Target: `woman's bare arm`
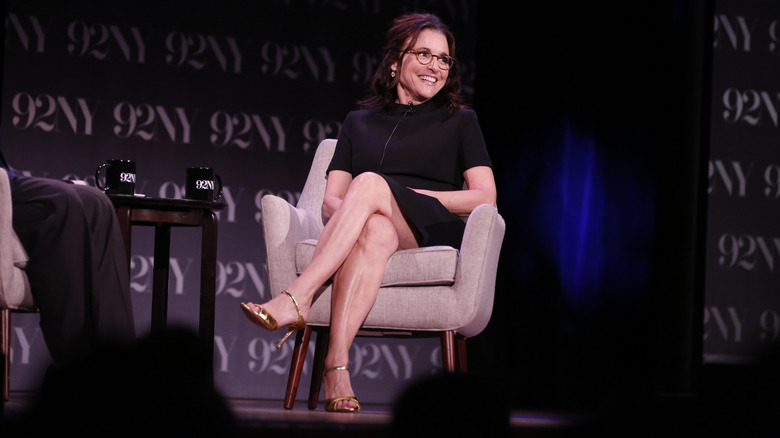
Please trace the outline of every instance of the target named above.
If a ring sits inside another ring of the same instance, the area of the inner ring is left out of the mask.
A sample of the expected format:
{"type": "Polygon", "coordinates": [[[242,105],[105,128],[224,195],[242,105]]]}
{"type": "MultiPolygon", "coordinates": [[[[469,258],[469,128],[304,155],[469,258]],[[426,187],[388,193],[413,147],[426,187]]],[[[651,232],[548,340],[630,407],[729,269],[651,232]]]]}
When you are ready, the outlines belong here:
{"type": "Polygon", "coordinates": [[[487,166],[478,166],[469,169],[464,173],[464,177],[468,186],[468,190],[453,191],[435,191],[418,189],[414,189],[416,192],[437,198],[449,211],[456,215],[465,216],[469,214],[479,205],[486,204],[496,205],[497,193],[493,170],[487,166]]]}

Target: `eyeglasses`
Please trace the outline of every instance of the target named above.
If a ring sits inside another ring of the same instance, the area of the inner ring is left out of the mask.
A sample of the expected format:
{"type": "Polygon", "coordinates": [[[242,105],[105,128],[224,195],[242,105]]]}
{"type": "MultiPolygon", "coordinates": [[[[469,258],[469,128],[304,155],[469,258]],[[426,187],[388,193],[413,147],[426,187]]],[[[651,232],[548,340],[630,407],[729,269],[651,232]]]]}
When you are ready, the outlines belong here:
{"type": "Polygon", "coordinates": [[[455,62],[455,58],[451,57],[447,55],[436,55],[432,54],[430,50],[426,49],[421,49],[417,50],[409,49],[403,53],[410,53],[415,54],[417,59],[420,63],[424,65],[428,65],[436,57],[438,67],[443,70],[447,70],[453,66],[455,62]]]}

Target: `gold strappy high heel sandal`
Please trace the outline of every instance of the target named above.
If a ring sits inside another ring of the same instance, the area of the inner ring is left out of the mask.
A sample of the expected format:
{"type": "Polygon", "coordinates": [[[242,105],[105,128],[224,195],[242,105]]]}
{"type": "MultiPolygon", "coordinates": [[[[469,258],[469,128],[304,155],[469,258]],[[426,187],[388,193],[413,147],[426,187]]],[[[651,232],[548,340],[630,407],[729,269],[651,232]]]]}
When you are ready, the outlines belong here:
{"type": "Polygon", "coordinates": [[[244,313],[250,320],[257,325],[270,331],[274,331],[280,328],[289,327],[288,332],[276,346],[277,349],[280,349],[283,343],[288,339],[290,335],[306,326],[307,325],[296,299],[286,290],[282,292],[287,295],[294,305],[298,313],[298,318],[296,322],[282,327],[279,327],[275,318],[260,306],[257,312],[245,303],[241,303],[241,306],[244,313]]]}
{"type": "MultiPolygon", "coordinates": [[[[325,402],[326,403],[325,410],[328,412],[351,413],[360,411],[361,407],[357,400],[353,395],[348,397],[341,397],[330,399],[326,399],[325,402]],[[357,407],[347,408],[337,408],[336,405],[342,401],[350,401],[355,403],[357,407]]],[[[348,371],[347,366],[337,366],[325,370],[323,374],[323,379],[330,371],[339,370],[344,370],[348,371]]]]}

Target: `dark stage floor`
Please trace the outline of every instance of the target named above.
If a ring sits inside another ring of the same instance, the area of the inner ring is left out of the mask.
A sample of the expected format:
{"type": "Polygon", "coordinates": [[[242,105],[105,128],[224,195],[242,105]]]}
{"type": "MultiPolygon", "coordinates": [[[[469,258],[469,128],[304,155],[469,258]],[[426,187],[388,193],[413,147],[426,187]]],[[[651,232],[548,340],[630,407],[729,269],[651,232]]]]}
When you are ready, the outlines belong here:
{"type": "Polygon", "coordinates": [[[200,399],[188,400],[183,397],[163,400],[164,393],[143,394],[103,401],[79,400],[78,393],[57,399],[59,404],[44,412],[55,412],[42,418],[52,432],[31,436],[27,417],[36,403],[32,393],[11,392],[11,401],[3,403],[0,437],[58,436],[79,430],[79,436],[166,436],[268,437],[279,438],[306,437],[396,437],[409,438],[439,436],[479,438],[512,437],[666,437],[670,436],[749,437],[780,436],[780,422],[776,421],[780,406],[777,390],[780,376],[775,367],[770,374],[721,366],[707,372],[700,395],[670,394],[638,399],[622,398],[599,408],[591,406],[590,414],[569,411],[516,409],[510,411],[508,426],[503,434],[488,430],[473,431],[469,426],[481,421],[486,410],[469,409],[471,405],[492,408],[490,399],[466,399],[467,410],[460,409],[459,403],[437,413],[434,406],[425,406],[413,415],[415,426],[403,429],[403,433],[395,433],[392,405],[364,405],[361,412],[354,414],[325,413],[322,402],[315,411],[307,409],[305,400],[298,401],[293,410],[284,410],[281,400],[219,399],[218,403],[202,403],[200,399]],[[111,432],[91,434],[89,429],[103,416],[110,417],[97,424],[111,432]],[[184,433],[174,428],[183,422],[192,426],[184,433]],[[479,412],[478,420],[467,418],[470,411],[479,412]],[[126,422],[125,430],[114,426],[115,422],[126,422]],[[155,426],[150,418],[156,418],[165,424],[155,426]]]}
{"type": "MultiPolygon", "coordinates": [[[[266,436],[270,433],[277,433],[279,437],[300,437],[315,436],[320,438],[329,436],[352,437],[376,437],[391,436],[392,407],[384,405],[364,405],[358,414],[335,414],[325,412],[321,404],[316,410],[308,410],[305,401],[298,402],[293,410],[283,409],[281,400],[255,400],[227,399],[227,403],[234,417],[237,437],[252,436],[266,436]]],[[[540,436],[556,436],[576,425],[579,420],[577,416],[549,412],[515,411],[510,414],[509,426],[509,436],[535,437],[540,436]]],[[[24,436],[27,428],[26,416],[32,403],[32,395],[25,393],[12,393],[10,401],[5,402],[0,437],[24,436]]]]}

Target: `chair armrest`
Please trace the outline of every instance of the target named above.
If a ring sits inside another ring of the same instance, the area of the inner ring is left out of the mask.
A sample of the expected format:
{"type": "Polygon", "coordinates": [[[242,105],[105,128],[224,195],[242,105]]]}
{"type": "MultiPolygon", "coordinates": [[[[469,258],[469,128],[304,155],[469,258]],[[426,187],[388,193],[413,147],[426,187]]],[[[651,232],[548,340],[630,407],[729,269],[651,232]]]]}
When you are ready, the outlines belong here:
{"type": "Polygon", "coordinates": [[[296,278],[295,265],[295,248],[297,243],[306,239],[318,239],[322,229],[310,211],[295,207],[282,198],[272,195],[265,195],[261,201],[263,234],[266,247],[267,262],[269,274],[269,285],[272,297],[279,293],[296,278]]]}
{"type": "Polygon", "coordinates": [[[463,309],[472,309],[471,315],[464,315],[464,325],[458,332],[467,337],[476,335],[485,328],[491,316],[494,298],[498,261],[505,232],[505,222],[495,206],[483,204],[473,210],[467,221],[461,246],[459,264],[455,282],[456,297],[463,309]]]}
{"type": "Polygon", "coordinates": [[[0,168],[0,308],[34,308],[29,292],[30,288],[29,283],[23,269],[26,265],[28,258],[26,253],[13,229],[12,220],[12,204],[9,180],[5,169],[0,168]]]}

